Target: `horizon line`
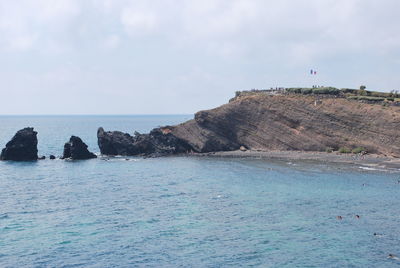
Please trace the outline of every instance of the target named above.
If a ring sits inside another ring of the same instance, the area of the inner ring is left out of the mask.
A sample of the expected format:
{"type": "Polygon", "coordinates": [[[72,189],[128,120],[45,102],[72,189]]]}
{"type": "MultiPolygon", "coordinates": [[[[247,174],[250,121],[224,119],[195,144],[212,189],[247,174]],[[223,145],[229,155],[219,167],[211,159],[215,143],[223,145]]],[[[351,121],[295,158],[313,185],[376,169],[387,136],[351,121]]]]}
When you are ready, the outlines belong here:
{"type": "Polygon", "coordinates": [[[194,115],[193,113],[189,114],[183,113],[173,113],[169,114],[0,114],[0,117],[11,116],[176,116],[180,115],[185,116],[190,115],[194,115]]]}

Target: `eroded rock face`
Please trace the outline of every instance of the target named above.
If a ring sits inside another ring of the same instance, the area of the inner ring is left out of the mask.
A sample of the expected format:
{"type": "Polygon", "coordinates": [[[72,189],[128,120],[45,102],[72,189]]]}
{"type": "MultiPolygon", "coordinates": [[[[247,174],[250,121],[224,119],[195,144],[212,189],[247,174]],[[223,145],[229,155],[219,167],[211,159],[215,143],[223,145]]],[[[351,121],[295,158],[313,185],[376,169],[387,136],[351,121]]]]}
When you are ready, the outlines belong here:
{"type": "Polygon", "coordinates": [[[167,127],[163,128],[158,128],[154,129],[148,134],[140,134],[136,132],[134,136],[124,133],[118,131],[106,132],[103,128],[99,128],[97,134],[99,147],[102,154],[107,155],[122,155],[126,156],[147,155],[161,155],[183,153],[190,152],[193,148],[184,141],[171,134],[167,127]]]}
{"type": "Polygon", "coordinates": [[[87,149],[88,147],[80,138],[75,136],[71,136],[69,142],[65,143],[64,148],[62,160],[63,159],[82,160],[95,158],[98,157],[87,149]]]}
{"type": "Polygon", "coordinates": [[[362,103],[341,98],[323,99],[319,105],[315,106],[315,96],[273,96],[257,95],[239,98],[217,108],[197,113],[194,119],[171,128],[171,134],[185,141],[197,151],[202,152],[239,150],[241,145],[250,150],[276,151],[289,151],[293,150],[306,151],[318,151],[322,152],[329,148],[337,149],[341,147],[353,148],[360,147],[366,148],[368,152],[389,156],[400,157],[400,107],[387,107],[383,109],[381,105],[362,103]]]}
{"type": "Polygon", "coordinates": [[[37,137],[37,132],[33,130],[34,129],[30,127],[28,127],[18,131],[11,140],[7,143],[5,148],[1,151],[0,160],[25,161],[33,161],[38,160],[38,151],[37,146],[38,142],[37,137]]]}
{"type": "Polygon", "coordinates": [[[261,95],[254,95],[236,98],[229,103],[213,109],[196,113],[193,119],[178,125],[153,129],[149,134],[139,134],[132,136],[119,132],[106,132],[100,127],[98,134],[98,141],[102,154],[117,155],[134,155],[158,153],[165,154],[183,153],[192,151],[201,153],[221,151],[229,151],[242,149],[270,151],[324,151],[328,148],[338,149],[342,147],[353,148],[361,147],[366,148],[367,152],[396,157],[400,157],[400,107],[387,107],[383,109],[381,105],[362,103],[341,98],[334,98],[324,99],[316,106],[314,96],[280,95],[273,96],[261,95]]]}

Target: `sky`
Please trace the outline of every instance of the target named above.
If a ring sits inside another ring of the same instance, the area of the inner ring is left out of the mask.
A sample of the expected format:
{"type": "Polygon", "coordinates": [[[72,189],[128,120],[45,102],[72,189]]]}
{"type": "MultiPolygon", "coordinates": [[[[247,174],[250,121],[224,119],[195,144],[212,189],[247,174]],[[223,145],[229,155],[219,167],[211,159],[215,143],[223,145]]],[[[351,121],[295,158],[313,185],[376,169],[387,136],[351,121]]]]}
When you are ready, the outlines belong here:
{"type": "Polygon", "coordinates": [[[235,91],[255,88],[260,89],[274,87],[303,87],[315,85],[355,88],[365,84],[369,90],[385,91],[400,90],[400,67],[399,0],[161,0],[0,0],[0,114],[190,114],[224,104],[233,96],[235,91]],[[310,68],[318,71],[316,76],[310,76],[310,68]]]}

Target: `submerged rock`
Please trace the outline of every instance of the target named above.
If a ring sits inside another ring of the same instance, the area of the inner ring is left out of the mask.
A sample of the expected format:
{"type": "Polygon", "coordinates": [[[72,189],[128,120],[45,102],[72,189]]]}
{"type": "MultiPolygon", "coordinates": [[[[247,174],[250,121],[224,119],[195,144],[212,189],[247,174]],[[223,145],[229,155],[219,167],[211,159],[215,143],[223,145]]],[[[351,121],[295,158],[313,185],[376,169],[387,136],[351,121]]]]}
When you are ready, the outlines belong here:
{"type": "Polygon", "coordinates": [[[75,136],[71,136],[69,142],[65,143],[64,148],[64,150],[62,159],[82,160],[95,158],[98,157],[87,149],[88,147],[80,138],[75,136]]]}
{"type": "Polygon", "coordinates": [[[150,156],[148,155],[158,156],[170,154],[183,153],[190,152],[193,148],[183,140],[180,139],[171,134],[168,128],[169,127],[153,129],[149,134],[140,134],[136,132],[134,136],[129,135],[129,134],[117,131],[109,132],[104,131],[104,129],[100,127],[97,133],[99,149],[103,155],[119,155],[130,156],[141,155],[150,156]]]}
{"type": "Polygon", "coordinates": [[[45,160],[46,158],[46,156],[42,156],[37,158],[39,159],[37,160],[45,160]]]}
{"type": "Polygon", "coordinates": [[[5,148],[1,151],[0,160],[25,161],[31,161],[38,160],[38,154],[37,156],[38,151],[37,146],[38,142],[37,137],[37,132],[33,130],[33,128],[28,127],[18,131],[11,140],[7,143],[5,148]]]}

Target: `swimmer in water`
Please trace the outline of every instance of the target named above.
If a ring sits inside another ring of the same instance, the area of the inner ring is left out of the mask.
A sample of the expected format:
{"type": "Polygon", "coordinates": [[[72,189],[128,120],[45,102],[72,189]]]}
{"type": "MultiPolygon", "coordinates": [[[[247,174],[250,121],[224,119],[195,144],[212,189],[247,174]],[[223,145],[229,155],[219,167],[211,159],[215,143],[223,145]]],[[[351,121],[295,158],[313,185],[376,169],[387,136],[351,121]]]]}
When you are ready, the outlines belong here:
{"type": "Polygon", "coordinates": [[[360,216],[359,215],[355,215],[356,218],[359,219],[360,219],[360,216]]]}
{"type": "Polygon", "coordinates": [[[342,220],[344,218],[342,216],[338,216],[336,217],[338,220],[342,220]]]}
{"type": "Polygon", "coordinates": [[[393,254],[389,254],[388,257],[390,259],[399,260],[399,258],[393,254]]]}

